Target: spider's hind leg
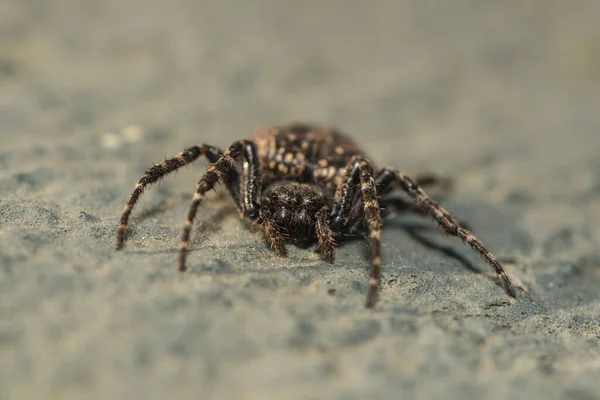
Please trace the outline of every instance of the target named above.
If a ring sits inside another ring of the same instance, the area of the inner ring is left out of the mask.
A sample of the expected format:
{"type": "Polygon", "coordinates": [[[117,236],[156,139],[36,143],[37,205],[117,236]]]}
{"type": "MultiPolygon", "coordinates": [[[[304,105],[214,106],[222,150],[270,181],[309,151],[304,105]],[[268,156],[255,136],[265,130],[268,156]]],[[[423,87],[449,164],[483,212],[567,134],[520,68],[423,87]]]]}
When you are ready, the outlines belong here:
{"type": "Polygon", "coordinates": [[[398,183],[399,185],[425,214],[432,216],[448,234],[459,237],[465,242],[492,266],[509,296],[515,298],[516,294],[515,290],[502,266],[493,254],[485,247],[481,241],[461,226],[461,224],[446,210],[440,206],[437,202],[430,198],[416,182],[404,173],[398,170],[390,168],[384,168],[378,175],[379,184],[385,187],[393,183],[398,183]]]}
{"type": "Polygon", "coordinates": [[[175,171],[188,164],[192,163],[201,156],[206,156],[211,162],[215,162],[218,158],[221,152],[217,147],[206,145],[192,146],[171,158],[166,160],[147,169],[137,182],[132,192],[121,216],[115,244],[116,250],[121,250],[124,245],[126,231],[129,217],[135,205],[146,187],[158,181],[170,173],[175,171]]]}

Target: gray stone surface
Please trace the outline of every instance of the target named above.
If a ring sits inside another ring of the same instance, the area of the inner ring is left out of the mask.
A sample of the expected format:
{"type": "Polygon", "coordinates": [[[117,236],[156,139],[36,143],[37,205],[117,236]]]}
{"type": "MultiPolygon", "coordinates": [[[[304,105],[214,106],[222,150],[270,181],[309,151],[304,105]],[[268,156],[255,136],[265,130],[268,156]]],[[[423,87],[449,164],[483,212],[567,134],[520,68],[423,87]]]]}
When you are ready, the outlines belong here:
{"type": "Polygon", "coordinates": [[[322,1],[259,0],[191,1],[8,1],[0,2],[0,399],[140,398],[285,399],[447,398],[600,399],[600,161],[600,24],[600,1],[322,1]],[[178,236],[191,192],[205,165],[201,161],[149,190],[135,211],[125,252],[115,253],[112,246],[119,215],[135,181],[146,167],[195,143],[212,143],[223,147],[259,126],[292,120],[326,122],[348,130],[377,161],[413,173],[430,170],[456,178],[456,191],[442,203],[468,223],[498,256],[516,260],[506,268],[520,287],[518,300],[510,302],[483,262],[457,240],[441,234],[428,219],[404,215],[387,222],[383,236],[384,282],[380,304],[374,312],[362,309],[366,280],[365,244],[357,240],[340,248],[334,265],[323,264],[312,251],[292,248],[289,259],[274,258],[259,235],[240,222],[227,199],[212,195],[201,211],[189,260],[192,272],[182,277],[174,271],[178,236]]]}

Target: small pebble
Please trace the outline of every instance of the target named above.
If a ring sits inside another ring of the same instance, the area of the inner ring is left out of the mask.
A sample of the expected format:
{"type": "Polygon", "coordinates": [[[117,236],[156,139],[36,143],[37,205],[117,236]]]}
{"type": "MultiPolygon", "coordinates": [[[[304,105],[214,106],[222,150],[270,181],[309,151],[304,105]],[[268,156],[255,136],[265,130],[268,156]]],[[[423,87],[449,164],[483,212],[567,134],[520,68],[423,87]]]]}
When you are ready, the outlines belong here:
{"type": "Polygon", "coordinates": [[[99,219],[83,211],[80,211],[79,215],[79,219],[80,219],[87,222],[97,222],[98,220],[99,219]]]}

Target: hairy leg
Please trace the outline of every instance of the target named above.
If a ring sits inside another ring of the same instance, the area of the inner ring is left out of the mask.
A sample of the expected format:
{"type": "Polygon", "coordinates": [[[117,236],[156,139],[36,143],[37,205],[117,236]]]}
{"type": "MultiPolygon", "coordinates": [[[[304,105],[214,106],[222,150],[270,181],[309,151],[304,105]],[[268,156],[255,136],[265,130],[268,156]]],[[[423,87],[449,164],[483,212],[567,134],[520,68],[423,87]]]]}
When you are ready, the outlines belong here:
{"type": "Polygon", "coordinates": [[[262,206],[259,210],[260,219],[264,228],[267,239],[271,248],[278,256],[283,257],[287,257],[287,250],[284,243],[284,238],[286,234],[279,229],[276,224],[273,223],[272,216],[271,212],[268,207],[262,206]]]}
{"type": "MultiPolygon", "coordinates": [[[[423,173],[415,175],[414,182],[421,187],[429,190],[436,189],[438,193],[445,194],[449,193],[452,189],[453,183],[451,178],[440,176],[433,173],[423,173]]],[[[393,185],[390,184],[393,180],[385,168],[377,173],[375,179],[378,195],[381,196],[388,193],[393,190],[393,185]]]]}
{"type": "Polygon", "coordinates": [[[204,175],[197,184],[196,190],[186,218],[182,232],[179,250],[179,258],[178,267],[179,271],[185,271],[186,268],[185,263],[192,226],[197,210],[201,203],[202,199],[207,192],[214,188],[215,184],[222,178],[231,182],[235,180],[239,181],[238,172],[235,166],[236,160],[243,159],[243,190],[240,196],[242,208],[246,216],[251,219],[256,219],[258,216],[258,188],[260,184],[260,167],[256,153],[255,145],[252,141],[238,141],[231,145],[215,163],[211,165],[204,175]]]}
{"type": "Polygon", "coordinates": [[[170,159],[168,159],[147,169],[137,182],[132,192],[121,216],[115,246],[117,250],[122,249],[124,244],[126,231],[129,217],[135,205],[146,187],[160,180],[170,173],[175,171],[186,165],[191,163],[201,156],[206,156],[212,162],[216,161],[221,153],[219,149],[213,146],[205,145],[193,146],[188,148],[170,159]]]}
{"type": "Polygon", "coordinates": [[[331,263],[334,261],[335,253],[335,239],[334,234],[329,225],[329,211],[327,207],[323,207],[316,215],[316,232],[320,254],[322,259],[331,263]]]}
{"type": "Polygon", "coordinates": [[[366,302],[366,308],[373,308],[377,302],[380,277],[380,271],[381,259],[380,250],[381,222],[380,207],[377,194],[377,190],[372,168],[369,162],[363,157],[355,156],[346,168],[346,176],[336,190],[334,201],[334,210],[332,224],[336,230],[342,228],[347,224],[354,197],[353,189],[358,184],[361,199],[363,207],[362,213],[364,222],[367,229],[371,252],[371,257],[369,287],[366,302]]]}
{"type": "Polygon", "coordinates": [[[389,168],[385,168],[379,174],[382,183],[385,184],[397,183],[426,214],[432,216],[442,227],[448,234],[459,237],[481,256],[486,262],[492,266],[505,289],[508,295],[515,298],[516,294],[515,290],[502,266],[493,254],[484,246],[482,242],[462,227],[460,223],[447,211],[443,208],[435,201],[430,198],[416,182],[404,173],[395,169],[389,168]]]}

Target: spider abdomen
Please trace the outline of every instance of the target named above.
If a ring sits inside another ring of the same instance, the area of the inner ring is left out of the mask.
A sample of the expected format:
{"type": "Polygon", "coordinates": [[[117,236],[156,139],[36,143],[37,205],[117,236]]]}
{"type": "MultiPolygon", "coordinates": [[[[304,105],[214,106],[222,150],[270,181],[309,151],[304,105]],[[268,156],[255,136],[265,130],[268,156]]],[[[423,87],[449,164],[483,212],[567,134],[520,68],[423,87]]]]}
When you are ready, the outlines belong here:
{"type": "Polygon", "coordinates": [[[355,155],[366,156],[354,141],[336,128],[319,125],[294,123],[294,124],[275,126],[256,130],[250,138],[257,146],[257,150],[265,176],[277,180],[283,177],[290,178],[300,181],[309,181],[319,177],[324,181],[330,181],[336,176],[343,174],[343,169],[355,155]]]}

